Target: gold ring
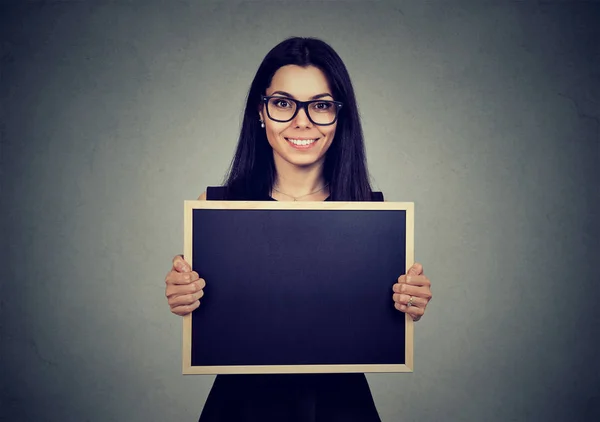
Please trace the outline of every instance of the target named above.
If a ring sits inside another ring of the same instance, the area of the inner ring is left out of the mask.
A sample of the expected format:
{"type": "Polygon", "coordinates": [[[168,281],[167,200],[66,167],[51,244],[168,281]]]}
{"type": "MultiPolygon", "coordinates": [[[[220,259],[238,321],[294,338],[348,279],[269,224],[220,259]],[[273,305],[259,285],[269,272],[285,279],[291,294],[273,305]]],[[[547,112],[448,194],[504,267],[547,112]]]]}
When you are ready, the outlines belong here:
{"type": "Polygon", "coordinates": [[[409,307],[413,306],[413,302],[414,296],[411,296],[407,304],[407,307],[409,307]]]}

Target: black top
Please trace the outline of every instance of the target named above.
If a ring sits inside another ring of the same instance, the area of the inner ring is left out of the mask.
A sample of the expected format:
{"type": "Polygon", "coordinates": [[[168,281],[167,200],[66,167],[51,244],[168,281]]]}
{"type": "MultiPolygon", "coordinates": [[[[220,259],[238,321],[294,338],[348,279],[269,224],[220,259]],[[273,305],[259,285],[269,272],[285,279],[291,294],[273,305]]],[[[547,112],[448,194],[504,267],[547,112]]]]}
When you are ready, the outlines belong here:
{"type": "MultiPolygon", "coordinates": [[[[230,374],[217,376],[200,417],[199,422],[233,421],[240,422],[322,422],[381,422],[378,414],[365,375],[361,373],[342,373],[338,374],[230,374]]],[[[228,196],[224,187],[208,187],[207,192],[207,200],[236,200],[236,197],[228,196]]],[[[383,201],[382,192],[374,192],[372,201],[383,201]]],[[[275,200],[269,196],[257,200],[275,200]]]]}
{"type": "MultiPolygon", "coordinates": [[[[236,193],[228,191],[226,187],[221,186],[217,187],[208,187],[206,192],[206,196],[207,200],[238,200],[243,199],[236,194],[236,193]]],[[[382,192],[372,192],[372,196],[371,201],[378,202],[383,202],[384,198],[382,192]]],[[[267,195],[263,196],[265,197],[260,198],[256,198],[253,200],[262,201],[276,201],[275,199],[267,195]]],[[[325,201],[331,201],[330,197],[326,197],[325,201]]]]}

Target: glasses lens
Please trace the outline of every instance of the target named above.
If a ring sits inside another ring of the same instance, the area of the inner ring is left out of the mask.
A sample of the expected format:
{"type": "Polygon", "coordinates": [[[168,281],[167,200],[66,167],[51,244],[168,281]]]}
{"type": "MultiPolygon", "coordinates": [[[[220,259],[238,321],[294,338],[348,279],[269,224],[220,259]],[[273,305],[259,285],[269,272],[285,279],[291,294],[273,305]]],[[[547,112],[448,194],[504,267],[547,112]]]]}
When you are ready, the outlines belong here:
{"type": "MultiPolygon", "coordinates": [[[[337,112],[337,108],[333,102],[327,101],[320,101],[308,104],[308,111],[310,119],[317,124],[330,124],[335,120],[337,112]]],[[[268,102],[268,112],[270,117],[275,120],[284,121],[290,121],[296,112],[296,103],[287,98],[271,98],[268,102]]]]}
{"type": "Polygon", "coordinates": [[[294,114],[296,110],[296,105],[294,102],[284,98],[271,98],[268,102],[268,112],[270,117],[275,120],[286,121],[291,119],[294,114]]]}
{"type": "Polygon", "coordinates": [[[321,101],[309,104],[308,108],[310,117],[315,123],[320,124],[329,124],[333,122],[336,118],[337,108],[334,103],[327,101],[321,101]]]}

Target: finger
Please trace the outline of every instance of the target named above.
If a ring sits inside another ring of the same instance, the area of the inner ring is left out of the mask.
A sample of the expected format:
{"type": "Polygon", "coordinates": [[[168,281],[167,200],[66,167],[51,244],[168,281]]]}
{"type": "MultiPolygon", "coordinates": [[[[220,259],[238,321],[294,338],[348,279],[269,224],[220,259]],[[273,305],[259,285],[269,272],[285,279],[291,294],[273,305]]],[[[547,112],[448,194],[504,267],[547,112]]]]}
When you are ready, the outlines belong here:
{"type": "Polygon", "coordinates": [[[406,283],[416,285],[427,285],[429,286],[431,284],[429,280],[426,276],[422,275],[415,275],[409,274],[407,275],[402,275],[397,279],[397,283],[406,283]]]}
{"type": "Polygon", "coordinates": [[[205,284],[202,279],[201,279],[189,284],[180,285],[174,284],[168,284],[165,290],[166,297],[169,298],[176,296],[179,296],[189,294],[193,294],[198,292],[202,290],[205,286],[205,284]]]}
{"type": "Polygon", "coordinates": [[[171,308],[171,312],[175,314],[180,316],[184,316],[192,312],[200,306],[200,301],[196,301],[195,303],[190,305],[180,306],[173,308],[171,308]]]}
{"type": "Polygon", "coordinates": [[[423,272],[423,267],[420,263],[416,263],[411,266],[407,273],[409,275],[421,275],[423,272]]]}
{"type": "Polygon", "coordinates": [[[405,283],[397,283],[393,285],[393,292],[396,293],[406,294],[408,295],[420,297],[426,299],[431,299],[431,289],[427,286],[417,286],[405,283]]]}
{"type": "Polygon", "coordinates": [[[410,306],[414,306],[423,308],[427,306],[428,302],[426,299],[420,298],[416,296],[414,296],[403,294],[399,294],[397,293],[392,296],[394,302],[403,305],[407,305],[411,298],[412,297],[413,298],[410,306]]]}
{"type": "Polygon", "coordinates": [[[173,258],[172,265],[173,265],[173,269],[179,272],[187,272],[191,271],[191,267],[190,266],[185,260],[183,256],[184,255],[178,255],[173,258]]]}
{"type": "Polygon", "coordinates": [[[397,283],[392,286],[393,291],[398,293],[402,293],[404,288],[401,286],[406,286],[423,287],[430,288],[431,283],[427,277],[423,276],[413,276],[409,275],[407,276],[403,276],[399,278],[397,283]]]}
{"type": "Polygon", "coordinates": [[[417,307],[408,307],[405,313],[409,315],[414,319],[412,320],[420,319],[420,317],[424,314],[425,310],[425,309],[417,307]]]}
{"type": "Polygon", "coordinates": [[[431,298],[431,293],[430,289],[426,286],[414,286],[406,284],[402,285],[404,286],[402,293],[421,298],[426,299],[428,302],[431,298]]]}
{"type": "Polygon", "coordinates": [[[204,283],[199,280],[192,283],[183,285],[170,284],[166,286],[165,293],[167,298],[189,294],[193,294],[198,292],[204,288],[204,283]]]}
{"type": "Polygon", "coordinates": [[[175,271],[171,271],[167,276],[165,280],[166,284],[174,284],[178,285],[189,284],[196,281],[200,280],[198,273],[194,271],[186,273],[179,273],[175,271]]]}
{"type": "Polygon", "coordinates": [[[426,276],[422,275],[414,276],[416,275],[407,275],[406,280],[405,278],[406,283],[410,285],[421,286],[429,286],[431,285],[430,281],[426,276]]]}
{"type": "Polygon", "coordinates": [[[189,294],[170,297],[168,301],[169,307],[174,308],[180,306],[192,305],[198,300],[202,298],[204,294],[204,290],[199,290],[201,291],[195,293],[189,294]]]}
{"type": "Polygon", "coordinates": [[[418,307],[413,306],[409,307],[405,305],[401,304],[395,302],[394,305],[395,308],[400,311],[410,315],[413,319],[413,320],[418,319],[424,314],[425,310],[425,309],[418,307]]]}
{"type": "Polygon", "coordinates": [[[401,275],[397,280],[397,283],[406,283],[406,277],[408,277],[404,274],[405,275],[401,275]]]}

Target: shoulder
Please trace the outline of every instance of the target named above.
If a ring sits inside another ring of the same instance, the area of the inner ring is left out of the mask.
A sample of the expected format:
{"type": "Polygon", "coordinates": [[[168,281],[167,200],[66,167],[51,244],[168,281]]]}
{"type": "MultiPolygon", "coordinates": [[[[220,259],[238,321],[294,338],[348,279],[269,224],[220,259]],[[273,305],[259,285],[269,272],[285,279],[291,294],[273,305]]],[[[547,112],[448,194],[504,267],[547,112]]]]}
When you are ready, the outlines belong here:
{"type": "Polygon", "coordinates": [[[206,190],[197,200],[225,200],[227,197],[227,190],[225,186],[208,186],[206,190]]]}
{"type": "Polygon", "coordinates": [[[378,191],[376,192],[372,192],[371,197],[371,201],[381,202],[385,201],[384,198],[383,193],[378,191]]]}

